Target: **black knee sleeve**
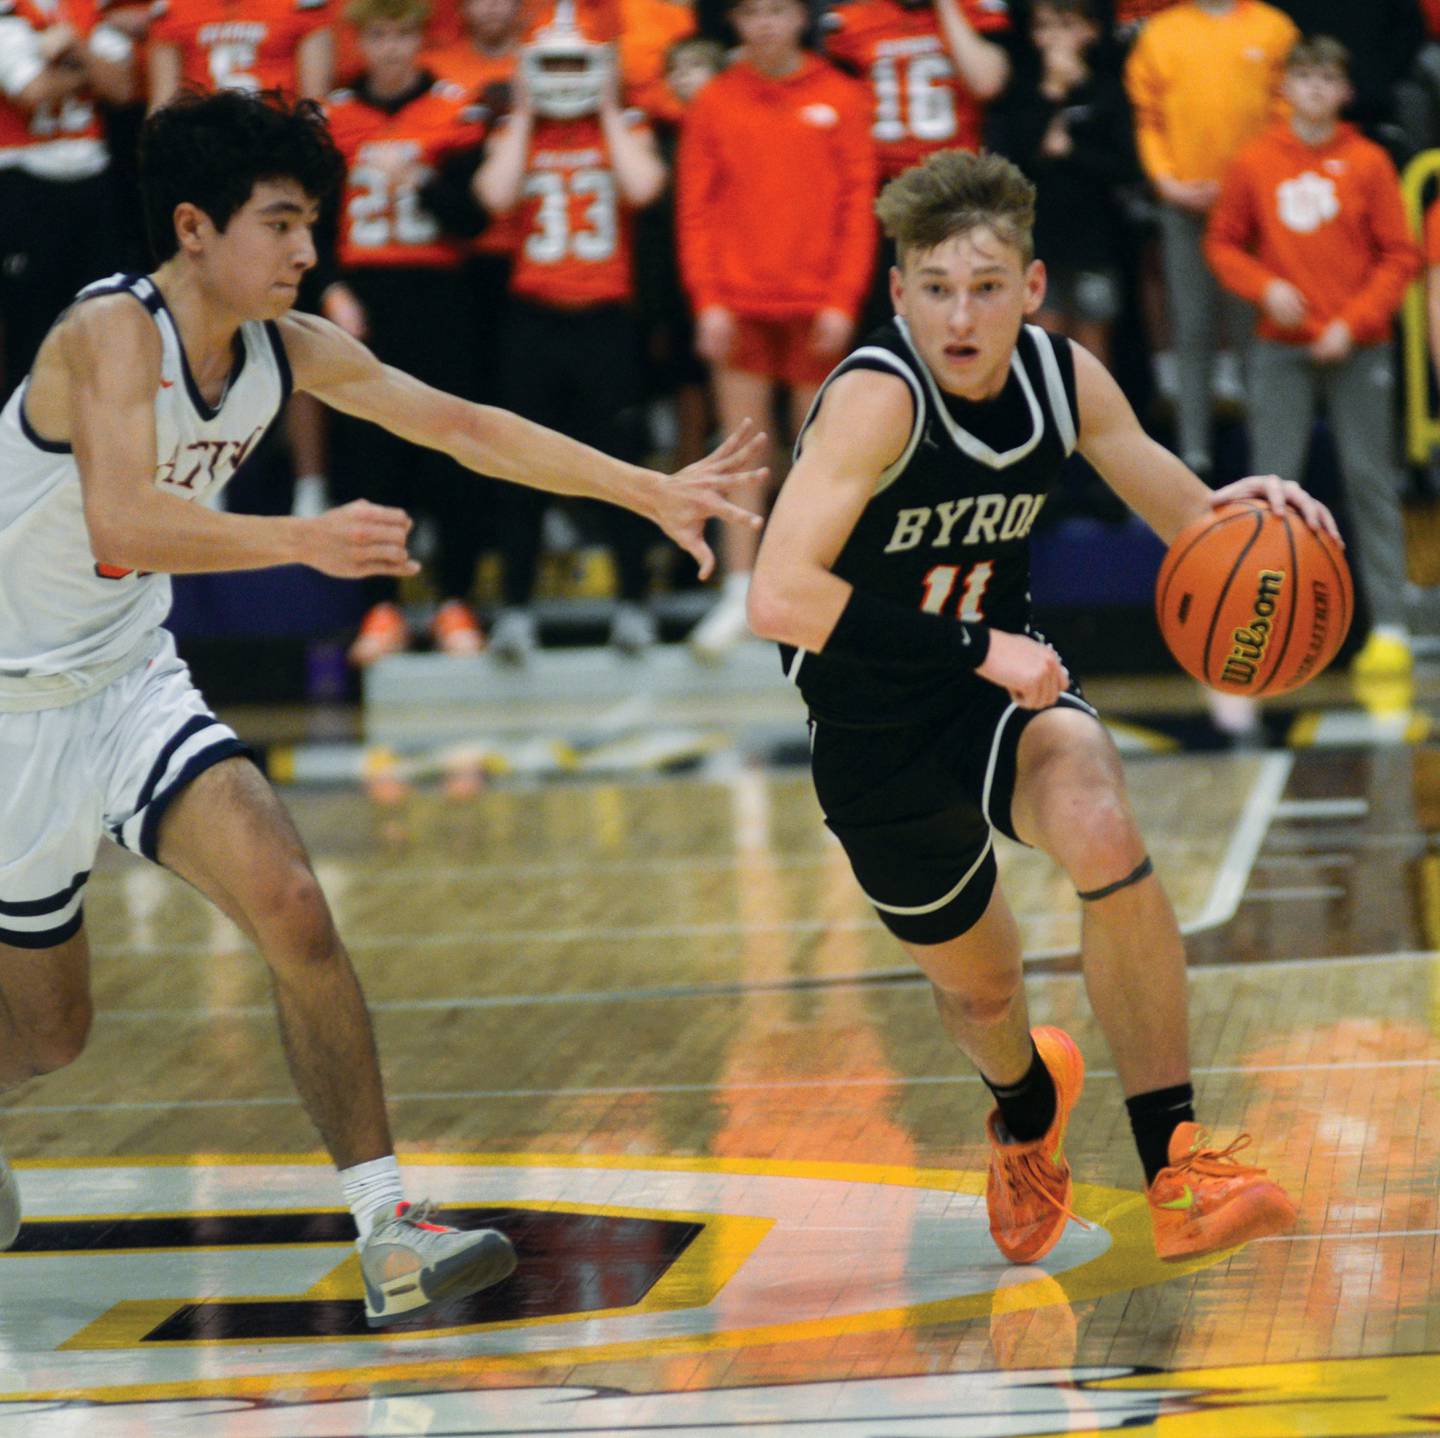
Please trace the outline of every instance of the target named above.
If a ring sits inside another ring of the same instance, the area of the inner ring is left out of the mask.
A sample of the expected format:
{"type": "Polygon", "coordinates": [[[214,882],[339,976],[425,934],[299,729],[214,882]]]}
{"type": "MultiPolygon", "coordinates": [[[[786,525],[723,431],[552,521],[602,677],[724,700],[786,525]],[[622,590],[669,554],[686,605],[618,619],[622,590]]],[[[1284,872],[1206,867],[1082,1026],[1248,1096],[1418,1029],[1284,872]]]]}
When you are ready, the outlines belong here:
{"type": "Polygon", "coordinates": [[[1137,867],[1124,877],[1108,885],[1089,891],[1077,891],[1077,895],[1082,901],[1091,902],[1103,899],[1148,877],[1153,871],[1152,862],[1148,854],[1137,867]]]}

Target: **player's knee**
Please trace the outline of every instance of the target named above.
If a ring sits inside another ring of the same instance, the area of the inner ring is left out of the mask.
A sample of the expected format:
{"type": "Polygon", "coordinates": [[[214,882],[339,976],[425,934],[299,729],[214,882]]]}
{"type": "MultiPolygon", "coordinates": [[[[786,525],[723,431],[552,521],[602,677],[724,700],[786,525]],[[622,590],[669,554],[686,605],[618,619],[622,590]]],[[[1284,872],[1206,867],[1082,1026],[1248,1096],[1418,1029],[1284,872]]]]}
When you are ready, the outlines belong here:
{"type": "Polygon", "coordinates": [[[1077,821],[1073,837],[1073,847],[1087,868],[1114,869],[1117,875],[1133,866],[1137,850],[1141,848],[1138,832],[1130,807],[1123,793],[1113,788],[1093,790],[1077,808],[1077,821]]]}
{"type": "Polygon", "coordinates": [[[32,1073],[36,1076],[55,1072],[73,1063],[83,1052],[89,1037],[94,1012],[87,997],[64,1003],[48,1018],[46,1023],[30,1030],[26,1037],[26,1049],[32,1073]]]}
{"type": "Polygon", "coordinates": [[[267,884],[261,930],[267,955],[275,961],[293,963],[321,962],[333,957],[337,949],[336,932],[328,903],[318,881],[308,865],[292,863],[267,884]]]}
{"type": "Polygon", "coordinates": [[[1022,988],[1021,977],[1017,975],[997,975],[981,980],[974,979],[952,988],[941,981],[931,980],[937,1005],[960,1019],[968,1026],[985,1027],[996,1026],[1006,1021],[1022,988]]]}

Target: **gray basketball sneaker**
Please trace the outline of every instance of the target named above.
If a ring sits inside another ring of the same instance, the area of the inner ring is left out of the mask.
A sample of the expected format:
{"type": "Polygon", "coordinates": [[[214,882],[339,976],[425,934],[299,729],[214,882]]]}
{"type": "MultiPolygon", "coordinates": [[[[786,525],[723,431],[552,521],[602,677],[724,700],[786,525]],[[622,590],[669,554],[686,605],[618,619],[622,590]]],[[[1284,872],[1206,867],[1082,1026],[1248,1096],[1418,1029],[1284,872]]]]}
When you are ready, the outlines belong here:
{"type": "Polygon", "coordinates": [[[438,1208],[426,1200],[420,1204],[398,1203],[393,1214],[377,1223],[360,1249],[360,1263],[364,1281],[367,1325],[381,1328],[441,1300],[461,1299],[504,1280],[516,1269],[517,1261],[513,1246],[496,1230],[458,1230],[432,1222],[438,1208]]]}
{"type": "Polygon", "coordinates": [[[20,1197],[17,1183],[13,1172],[0,1152],[0,1252],[8,1250],[15,1241],[20,1231],[22,1219],[20,1197]]]}

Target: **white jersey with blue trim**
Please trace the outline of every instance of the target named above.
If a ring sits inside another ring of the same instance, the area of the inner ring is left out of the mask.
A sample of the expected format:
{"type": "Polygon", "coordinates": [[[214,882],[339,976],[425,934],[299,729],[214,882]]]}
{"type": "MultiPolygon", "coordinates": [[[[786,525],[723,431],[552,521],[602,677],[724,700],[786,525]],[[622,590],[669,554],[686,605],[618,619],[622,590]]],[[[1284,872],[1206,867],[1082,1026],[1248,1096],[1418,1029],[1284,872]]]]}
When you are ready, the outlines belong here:
{"type": "MultiPolygon", "coordinates": [[[[77,702],[160,650],[160,626],[171,608],[172,588],[169,575],[140,573],[97,564],[85,520],[79,471],[70,445],[47,439],[32,428],[25,412],[26,380],[0,413],[0,711],[47,709],[77,702]]],[[[215,496],[250,457],[281,410],[292,382],[279,329],[271,322],[244,322],[236,338],[234,369],[217,406],[207,404],[194,381],[174,321],[157,287],[148,277],[117,275],[82,289],[75,303],[108,294],[129,293],[152,315],[163,342],[161,376],[154,403],[157,463],[153,481],[158,490],[191,502],[215,496]]]]}

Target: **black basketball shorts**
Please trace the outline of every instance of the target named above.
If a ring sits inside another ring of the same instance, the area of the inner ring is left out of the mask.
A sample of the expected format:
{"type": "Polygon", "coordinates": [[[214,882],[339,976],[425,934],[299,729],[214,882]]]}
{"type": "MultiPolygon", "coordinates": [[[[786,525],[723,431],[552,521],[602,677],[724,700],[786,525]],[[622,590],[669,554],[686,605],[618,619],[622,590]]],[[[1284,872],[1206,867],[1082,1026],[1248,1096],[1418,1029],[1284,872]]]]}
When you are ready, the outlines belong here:
{"type": "MultiPolygon", "coordinates": [[[[1018,745],[1026,726],[1043,710],[1022,709],[999,687],[980,681],[958,710],[942,718],[907,726],[859,729],[811,718],[811,770],[826,824],[843,845],[859,884],[887,928],[901,940],[922,945],[940,944],[963,935],[981,919],[996,884],[993,830],[1016,840],[1011,817],[1018,745]]],[[[1072,707],[1099,718],[1076,686],[1060,696],[1056,707],[1072,707]]]]}

